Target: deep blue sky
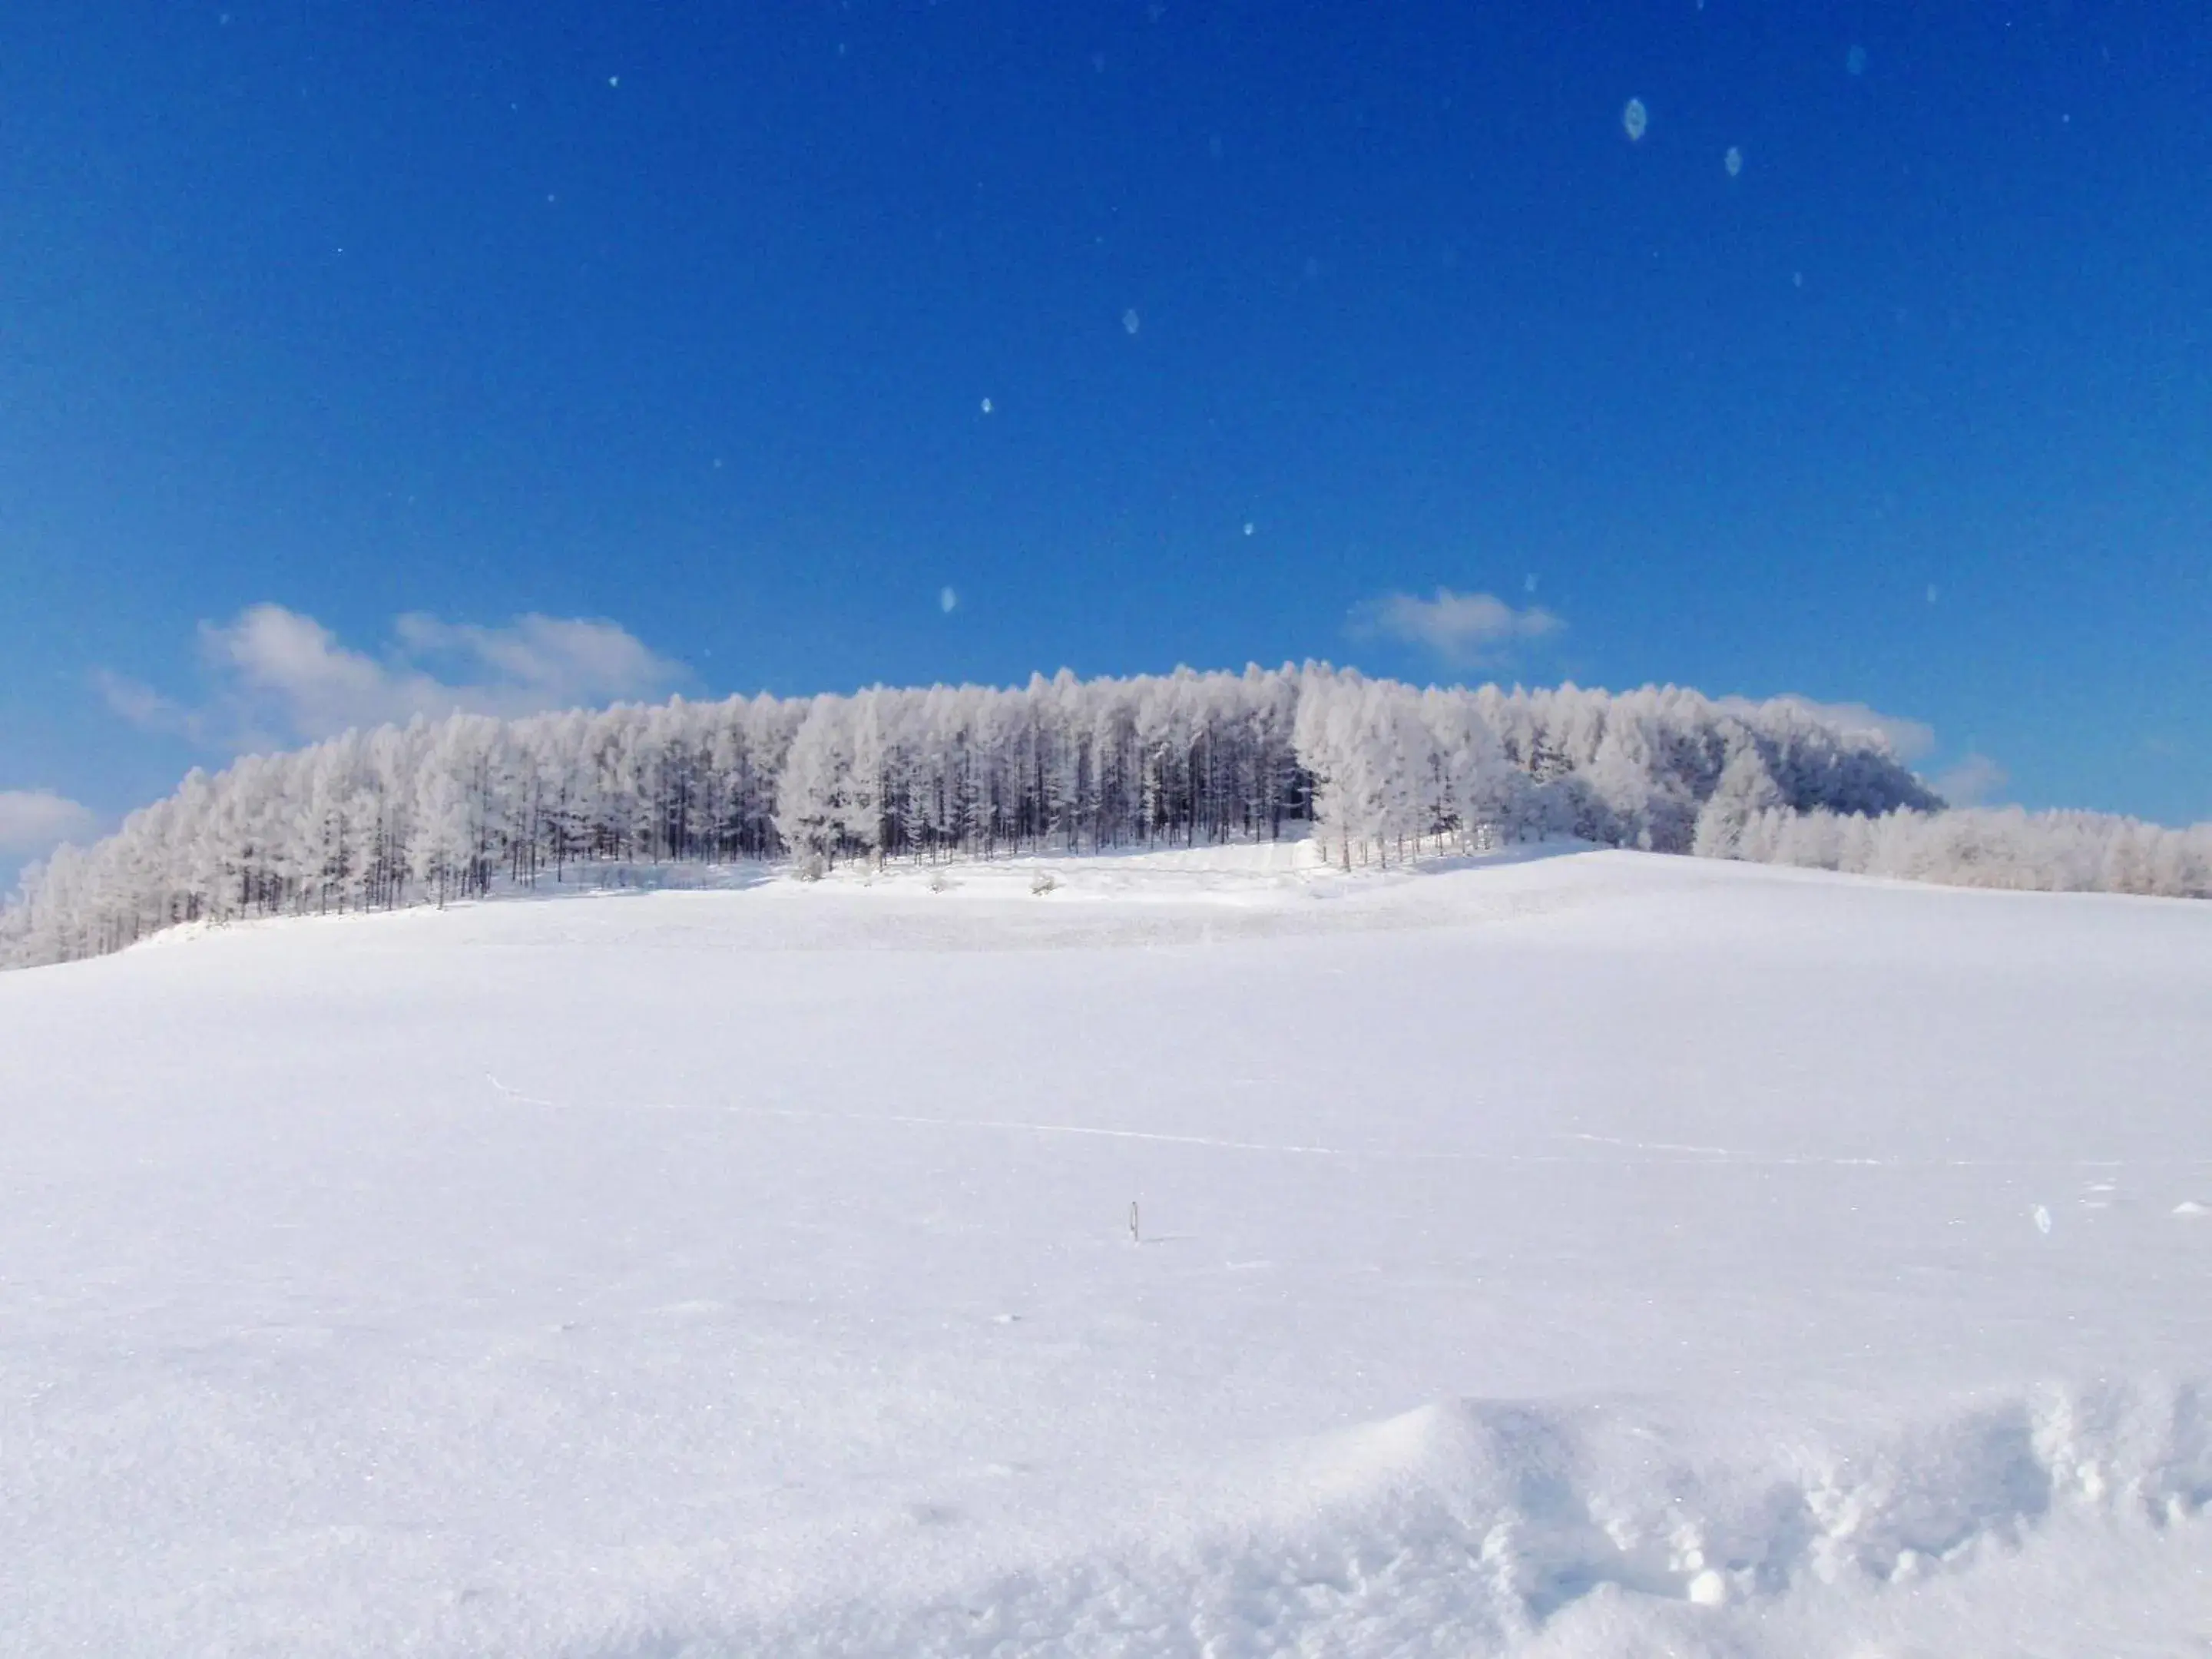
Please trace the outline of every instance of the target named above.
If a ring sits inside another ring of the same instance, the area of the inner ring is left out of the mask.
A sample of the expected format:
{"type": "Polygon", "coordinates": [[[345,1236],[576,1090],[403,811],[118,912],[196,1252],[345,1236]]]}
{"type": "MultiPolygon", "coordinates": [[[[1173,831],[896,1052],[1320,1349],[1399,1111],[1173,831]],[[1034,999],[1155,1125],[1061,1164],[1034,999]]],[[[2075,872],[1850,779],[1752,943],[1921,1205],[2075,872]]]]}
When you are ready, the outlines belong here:
{"type": "Polygon", "coordinates": [[[1931,774],[1980,753],[2010,775],[1994,798],[2212,818],[2212,11],[2179,3],[1477,5],[851,1],[841,5],[10,3],[0,11],[0,791],[50,788],[106,814],[164,792],[187,765],[428,684],[500,680],[499,698],[669,687],[712,693],[1328,659],[1409,677],[1643,683],[1862,702],[1934,727],[1931,774]],[[1358,624],[1385,597],[1443,588],[1549,612],[1551,633],[1453,653],[1358,624]],[[608,619],[644,647],[600,672],[502,653],[520,616],[608,619]],[[257,657],[234,619],[267,604],[322,625],[327,660],[257,657]],[[287,672],[338,678],[307,702],[287,672]]]}

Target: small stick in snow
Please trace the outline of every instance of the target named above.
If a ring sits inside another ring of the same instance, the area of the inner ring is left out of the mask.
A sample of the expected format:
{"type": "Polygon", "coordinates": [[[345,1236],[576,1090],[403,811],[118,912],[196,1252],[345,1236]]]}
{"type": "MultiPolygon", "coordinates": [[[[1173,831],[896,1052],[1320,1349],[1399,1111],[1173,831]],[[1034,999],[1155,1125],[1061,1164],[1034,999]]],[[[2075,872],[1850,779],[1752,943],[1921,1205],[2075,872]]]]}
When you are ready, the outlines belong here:
{"type": "Polygon", "coordinates": [[[1139,1207],[1136,1200],[1132,1200],[1129,1212],[1129,1230],[1133,1243],[1141,1243],[1139,1226],[1139,1207]]]}

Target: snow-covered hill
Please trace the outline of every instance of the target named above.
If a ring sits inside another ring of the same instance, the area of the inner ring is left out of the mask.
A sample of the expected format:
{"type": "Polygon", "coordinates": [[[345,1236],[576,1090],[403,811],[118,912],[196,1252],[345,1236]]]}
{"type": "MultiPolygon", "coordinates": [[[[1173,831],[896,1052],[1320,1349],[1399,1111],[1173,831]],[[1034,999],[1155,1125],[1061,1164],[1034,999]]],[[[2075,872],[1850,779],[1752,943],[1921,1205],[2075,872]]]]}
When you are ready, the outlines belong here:
{"type": "Polygon", "coordinates": [[[1274,847],[1242,854],[998,865],[237,927],[0,981],[0,1652],[124,1655],[1310,1654],[1827,1656],[2203,1652],[2212,1620],[2212,906],[1913,887],[1611,852],[1346,876],[1274,847]]]}

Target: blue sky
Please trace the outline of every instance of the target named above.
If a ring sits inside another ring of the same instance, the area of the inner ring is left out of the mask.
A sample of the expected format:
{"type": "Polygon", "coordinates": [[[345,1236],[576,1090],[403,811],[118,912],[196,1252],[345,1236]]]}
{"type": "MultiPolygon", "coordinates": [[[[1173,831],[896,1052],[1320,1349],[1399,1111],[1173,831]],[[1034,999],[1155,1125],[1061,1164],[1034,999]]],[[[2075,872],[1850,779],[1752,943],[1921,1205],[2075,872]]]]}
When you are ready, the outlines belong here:
{"type": "Polygon", "coordinates": [[[1863,703],[1911,724],[1920,764],[1998,799],[2212,818],[2212,16],[2198,7],[2064,0],[1929,6],[1164,3],[487,4],[416,8],[13,0],[0,14],[0,858],[166,792],[185,766],[444,701],[505,708],[574,700],[1217,666],[1322,657],[1407,678],[1642,684],[1863,703]]]}

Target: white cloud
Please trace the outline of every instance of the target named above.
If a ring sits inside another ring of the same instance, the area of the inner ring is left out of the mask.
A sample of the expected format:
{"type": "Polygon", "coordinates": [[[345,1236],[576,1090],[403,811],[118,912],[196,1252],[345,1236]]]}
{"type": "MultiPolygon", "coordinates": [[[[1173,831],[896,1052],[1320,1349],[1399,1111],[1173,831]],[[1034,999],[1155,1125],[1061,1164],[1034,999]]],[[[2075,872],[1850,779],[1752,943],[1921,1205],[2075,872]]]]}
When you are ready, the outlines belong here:
{"type": "Polygon", "coordinates": [[[441,713],[438,687],[409,673],[390,672],[372,659],[339,647],[333,635],[312,618],[272,604],[251,607],[228,626],[203,623],[199,633],[204,657],[245,700],[277,713],[302,738],[322,737],[351,724],[374,724],[416,713],[441,713]]]}
{"type": "Polygon", "coordinates": [[[215,687],[208,702],[197,707],[177,702],[134,681],[100,670],[94,678],[112,710],[140,726],[234,750],[263,747],[283,739],[313,740],[347,729],[464,711],[508,715],[662,696],[688,678],[683,665],[661,657],[612,622],[525,615],[503,629],[451,623],[416,612],[396,619],[392,639],[377,657],[348,647],[317,620],[273,603],[251,606],[228,623],[200,625],[201,653],[215,687]]]}
{"type": "Polygon", "coordinates": [[[448,624],[419,612],[398,618],[397,637],[410,659],[449,662],[465,676],[462,689],[539,708],[574,706],[654,694],[687,678],[684,667],[653,653],[628,631],[611,622],[525,615],[506,629],[448,624]]]}
{"type": "Polygon", "coordinates": [[[205,742],[204,723],[200,711],[191,709],[137,681],[100,667],[93,671],[92,678],[111,711],[143,730],[185,737],[195,742],[205,742]]]}
{"type": "Polygon", "coordinates": [[[1936,734],[1930,725],[1911,718],[1886,714],[1859,702],[1826,702],[1792,694],[1786,694],[1778,700],[1795,704],[1818,719],[1846,730],[1875,731],[1885,735],[1898,759],[1909,764],[1926,757],[1936,748],[1936,734]]]}
{"type": "MultiPolygon", "coordinates": [[[[1886,737],[1896,758],[1910,766],[1927,761],[1939,748],[1936,732],[1928,723],[1907,717],[1887,714],[1857,702],[1828,702],[1787,693],[1778,700],[1796,705],[1814,717],[1844,729],[1876,732],[1886,737]]],[[[1998,762],[1979,752],[1970,752],[1929,779],[1929,785],[1954,806],[1980,805],[1998,795],[2008,781],[2008,774],[1998,762]]]]}
{"type": "Polygon", "coordinates": [[[65,841],[88,837],[98,827],[98,817],[82,805],[46,789],[0,791],[0,855],[35,857],[45,854],[65,841]]]}
{"type": "Polygon", "coordinates": [[[1422,647],[1449,664],[1457,666],[1480,666],[1513,642],[1545,637],[1565,626],[1557,616],[1536,605],[1518,609],[1488,593],[1462,593],[1440,586],[1431,599],[1396,592],[1359,603],[1352,611],[1351,628],[1357,637],[1390,637],[1422,647]]]}
{"type": "Polygon", "coordinates": [[[2007,770],[1991,757],[1978,753],[1970,753],[1932,780],[1931,787],[1954,806],[1967,806],[1984,804],[2000,793],[2009,781],[2007,770]]]}
{"type": "Polygon", "coordinates": [[[941,587],[939,598],[940,611],[948,615],[957,609],[959,602],[958,596],[955,589],[949,586],[941,587]]]}

